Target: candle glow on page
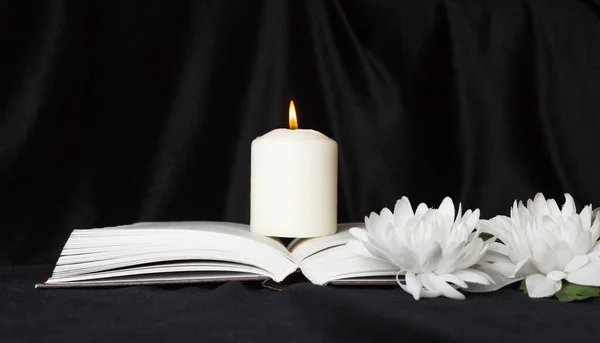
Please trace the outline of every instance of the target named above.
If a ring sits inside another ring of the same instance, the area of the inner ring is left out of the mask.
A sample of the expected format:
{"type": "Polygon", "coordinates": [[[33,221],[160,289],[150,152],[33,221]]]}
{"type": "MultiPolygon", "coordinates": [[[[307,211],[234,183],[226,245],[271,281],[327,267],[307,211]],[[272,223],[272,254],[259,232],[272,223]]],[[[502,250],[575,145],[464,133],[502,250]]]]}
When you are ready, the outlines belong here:
{"type": "Polygon", "coordinates": [[[291,101],[289,112],[289,129],[276,129],[253,140],[251,148],[251,187],[250,230],[266,236],[279,237],[316,237],[334,234],[337,229],[337,197],[338,147],[336,142],[318,131],[306,129],[299,129],[294,105],[291,101]]]}

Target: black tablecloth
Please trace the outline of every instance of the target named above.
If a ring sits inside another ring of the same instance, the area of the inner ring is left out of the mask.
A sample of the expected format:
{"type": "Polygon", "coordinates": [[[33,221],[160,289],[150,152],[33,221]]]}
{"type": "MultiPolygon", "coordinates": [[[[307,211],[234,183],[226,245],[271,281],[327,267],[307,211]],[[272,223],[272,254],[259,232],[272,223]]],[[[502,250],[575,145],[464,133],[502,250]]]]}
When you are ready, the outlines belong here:
{"type": "Polygon", "coordinates": [[[250,146],[253,139],[276,128],[287,127],[289,100],[296,102],[300,128],[315,129],[338,141],[339,148],[338,222],[361,221],[368,213],[392,206],[401,196],[436,207],[446,195],[466,209],[480,208],[482,219],[507,213],[514,199],[525,200],[539,191],[561,203],[564,192],[572,193],[578,205],[600,204],[598,137],[600,122],[600,0],[463,0],[299,0],[57,1],[12,1],[0,4],[0,198],[0,343],[30,341],[85,342],[176,341],[179,337],[201,341],[298,341],[302,342],[405,341],[509,342],[600,341],[600,301],[564,305],[552,299],[532,300],[513,288],[486,295],[470,295],[465,302],[442,299],[415,301],[401,290],[324,288],[302,283],[279,293],[243,283],[175,288],[153,287],[95,290],[35,290],[34,283],[46,280],[69,233],[76,228],[110,226],[142,221],[218,220],[248,223],[250,211],[250,146]]]}
{"type": "Polygon", "coordinates": [[[0,318],[1,342],[48,341],[57,342],[174,342],[186,340],[200,342],[345,342],[511,342],[598,342],[600,300],[575,303],[560,303],[553,299],[530,299],[513,287],[488,294],[468,294],[467,300],[459,301],[441,298],[416,301],[400,289],[381,289],[320,287],[309,284],[297,284],[278,292],[263,288],[257,284],[235,283],[178,287],[139,287],[108,289],[50,290],[34,289],[34,283],[44,280],[51,271],[51,266],[0,267],[0,318]]]}

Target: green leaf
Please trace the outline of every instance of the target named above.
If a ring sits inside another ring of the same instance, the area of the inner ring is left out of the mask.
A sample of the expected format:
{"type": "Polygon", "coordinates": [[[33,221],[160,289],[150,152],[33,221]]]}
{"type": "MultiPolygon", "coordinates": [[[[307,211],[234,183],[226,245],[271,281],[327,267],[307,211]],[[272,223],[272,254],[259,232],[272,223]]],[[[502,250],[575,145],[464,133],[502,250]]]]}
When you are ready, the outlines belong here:
{"type": "Polygon", "coordinates": [[[593,296],[600,296],[600,287],[588,286],[573,284],[565,281],[564,284],[565,284],[562,289],[569,293],[584,295],[593,296]]]}
{"type": "MultiPolygon", "coordinates": [[[[485,232],[481,232],[479,235],[480,238],[484,241],[486,241],[494,237],[492,234],[485,232]]],[[[504,244],[500,239],[496,238],[495,242],[502,244],[504,244]]]]}
{"type": "MultiPolygon", "coordinates": [[[[595,297],[600,297],[600,287],[588,286],[573,284],[563,280],[562,286],[560,290],[554,296],[561,302],[570,302],[583,300],[595,297]]],[[[518,289],[527,294],[527,289],[525,280],[522,280],[518,289]]]]}
{"type": "Polygon", "coordinates": [[[481,232],[479,236],[479,237],[483,239],[482,240],[486,241],[491,238],[493,237],[493,235],[489,233],[485,232],[481,232]]]}
{"type": "Polygon", "coordinates": [[[568,302],[582,300],[594,297],[600,297],[600,287],[588,286],[573,284],[563,280],[563,285],[561,289],[555,295],[558,300],[562,302],[568,302]]]}
{"type": "Polygon", "coordinates": [[[527,293],[527,289],[525,280],[523,279],[520,284],[519,289],[520,290],[524,292],[526,295],[527,293]]]}
{"type": "Polygon", "coordinates": [[[566,294],[560,291],[555,294],[555,297],[561,302],[570,302],[584,300],[590,298],[590,296],[580,295],[572,295],[566,294]]]}

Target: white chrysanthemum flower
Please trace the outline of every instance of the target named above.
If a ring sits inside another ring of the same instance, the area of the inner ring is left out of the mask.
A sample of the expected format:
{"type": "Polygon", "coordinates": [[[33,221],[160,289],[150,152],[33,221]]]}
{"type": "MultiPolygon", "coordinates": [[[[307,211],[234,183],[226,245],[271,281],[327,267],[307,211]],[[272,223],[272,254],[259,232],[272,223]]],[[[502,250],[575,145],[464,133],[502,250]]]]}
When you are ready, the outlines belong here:
{"type": "Polygon", "coordinates": [[[462,216],[460,203],[456,219],[454,205],[451,199],[447,197],[443,200],[438,209],[429,209],[424,203],[420,204],[414,213],[408,198],[403,197],[395,203],[394,213],[385,207],[378,216],[375,212],[365,219],[366,229],[353,228],[349,231],[357,239],[347,244],[357,253],[372,258],[377,258],[396,265],[399,269],[397,281],[401,288],[412,295],[416,299],[443,296],[455,299],[465,299],[464,295],[456,289],[468,289],[469,283],[488,285],[494,282],[486,273],[472,268],[485,254],[489,244],[482,240],[475,228],[479,218],[479,210],[467,210],[462,216]],[[405,274],[404,285],[398,276],[405,274]]]}
{"type": "Polygon", "coordinates": [[[551,297],[561,289],[563,279],[575,284],[589,286],[600,286],[600,244],[598,240],[600,233],[600,220],[597,211],[592,212],[591,205],[585,206],[578,215],[572,196],[565,193],[565,202],[561,210],[554,199],[547,199],[539,192],[533,200],[529,199],[526,206],[521,202],[514,202],[509,216],[497,216],[489,220],[481,220],[479,224],[484,231],[496,236],[502,243],[493,243],[483,260],[482,265],[501,274],[500,278],[495,278],[500,286],[525,279],[528,295],[533,298],[551,297]]]}

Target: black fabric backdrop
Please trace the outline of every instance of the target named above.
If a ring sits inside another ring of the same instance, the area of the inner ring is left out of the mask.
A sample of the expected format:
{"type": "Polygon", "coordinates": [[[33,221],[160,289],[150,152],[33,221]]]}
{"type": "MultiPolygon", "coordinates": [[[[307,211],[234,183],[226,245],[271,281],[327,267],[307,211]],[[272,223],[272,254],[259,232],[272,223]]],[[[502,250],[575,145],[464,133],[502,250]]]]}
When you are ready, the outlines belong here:
{"type": "Polygon", "coordinates": [[[506,213],[514,199],[528,199],[540,191],[562,203],[564,191],[573,194],[578,205],[600,204],[598,139],[600,102],[600,2],[596,0],[510,1],[355,1],[251,1],[218,0],[154,2],[114,1],[0,1],[0,220],[1,327],[7,341],[45,338],[63,341],[187,337],[243,341],[267,338],[317,342],[380,338],[479,341],[534,336],[544,340],[591,337],[600,306],[597,301],[563,306],[552,300],[530,301],[514,288],[460,302],[441,299],[417,302],[399,290],[341,290],[300,284],[278,294],[243,284],[173,288],[140,287],[99,291],[34,291],[33,284],[46,278],[72,228],[110,225],[152,220],[206,220],[249,221],[249,148],[252,140],[276,127],[286,127],[288,100],[295,100],[301,128],[316,128],[339,143],[339,221],[359,221],[371,211],[392,205],[402,195],[437,206],[446,194],[467,208],[481,208],[483,218],[506,213]]]}

